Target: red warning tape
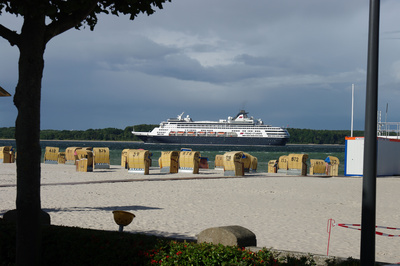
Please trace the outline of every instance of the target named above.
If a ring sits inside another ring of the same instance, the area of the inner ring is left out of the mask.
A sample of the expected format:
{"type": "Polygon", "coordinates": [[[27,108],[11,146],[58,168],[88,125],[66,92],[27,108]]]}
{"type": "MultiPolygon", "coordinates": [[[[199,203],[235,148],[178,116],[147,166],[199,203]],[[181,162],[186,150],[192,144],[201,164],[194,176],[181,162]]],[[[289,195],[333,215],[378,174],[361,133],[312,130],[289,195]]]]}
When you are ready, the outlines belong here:
{"type": "MultiPolygon", "coordinates": [[[[340,224],[336,224],[334,219],[330,218],[332,219],[328,219],[327,229],[328,237],[327,255],[329,255],[329,246],[331,234],[331,228],[337,225],[338,226],[345,228],[347,228],[361,231],[361,224],[346,224],[342,223],[340,224]]],[[[394,237],[400,237],[400,235],[398,235],[388,234],[376,231],[376,234],[381,236],[394,237]]],[[[379,226],[375,226],[376,228],[394,230],[400,230],[400,228],[389,227],[379,226]]]]}
{"type": "MultiPolygon", "coordinates": [[[[345,228],[347,228],[356,230],[360,230],[361,232],[361,224],[338,224],[336,225],[345,228]]],[[[376,231],[376,234],[381,236],[394,237],[400,237],[400,235],[398,235],[388,234],[376,231]]],[[[400,230],[400,228],[389,227],[381,226],[375,226],[376,228],[385,229],[396,230],[400,230]]],[[[332,225],[335,226],[335,224],[332,225]]]]}

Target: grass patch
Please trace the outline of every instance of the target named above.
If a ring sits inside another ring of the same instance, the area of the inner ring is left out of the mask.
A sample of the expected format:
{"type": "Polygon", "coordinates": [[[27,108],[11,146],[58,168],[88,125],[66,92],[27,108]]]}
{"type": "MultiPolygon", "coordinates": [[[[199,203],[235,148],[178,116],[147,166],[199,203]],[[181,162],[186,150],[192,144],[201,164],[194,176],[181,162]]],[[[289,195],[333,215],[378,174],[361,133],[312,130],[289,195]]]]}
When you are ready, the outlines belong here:
{"type": "MultiPolygon", "coordinates": [[[[233,246],[214,245],[204,243],[200,244],[176,241],[166,238],[137,234],[115,232],[50,225],[43,227],[42,240],[42,265],[94,265],[98,266],[105,265],[316,265],[312,256],[304,256],[299,258],[290,256],[276,257],[267,249],[263,249],[257,253],[233,246]]],[[[0,218],[0,265],[13,265],[15,261],[15,224],[6,222],[0,218]]],[[[358,265],[358,261],[350,261],[338,263],[332,259],[327,265],[358,265]]]]}

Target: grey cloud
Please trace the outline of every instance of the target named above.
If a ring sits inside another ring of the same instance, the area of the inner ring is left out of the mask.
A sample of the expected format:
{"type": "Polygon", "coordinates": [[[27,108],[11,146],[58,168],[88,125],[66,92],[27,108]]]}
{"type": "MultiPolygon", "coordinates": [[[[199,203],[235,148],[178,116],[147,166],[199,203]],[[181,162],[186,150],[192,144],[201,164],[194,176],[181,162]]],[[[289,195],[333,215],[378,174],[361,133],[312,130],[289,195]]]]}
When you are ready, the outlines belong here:
{"type": "MultiPolygon", "coordinates": [[[[248,1],[236,0],[174,0],[151,16],[140,16],[132,22],[126,17],[101,16],[94,32],[71,30],[57,37],[49,43],[46,49],[42,99],[42,128],[75,129],[99,128],[112,126],[122,128],[129,125],[143,123],[157,123],[184,111],[197,120],[213,120],[233,115],[241,108],[245,108],[254,116],[274,125],[324,129],[349,129],[350,88],[352,83],[356,83],[356,113],[357,129],[362,129],[366,75],[368,23],[368,2],[361,0],[346,0],[330,1],[310,0],[298,1],[288,0],[272,1],[252,0],[248,1]],[[60,121],[60,116],[67,117],[60,121]]],[[[397,102],[399,83],[397,72],[399,46],[397,40],[400,24],[397,11],[400,7],[399,1],[390,0],[381,2],[382,24],[380,71],[380,107],[389,102],[392,121],[400,121],[400,108],[397,102]]],[[[14,88],[16,84],[18,55],[17,50],[2,40],[0,44],[0,86],[14,88]]],[[[12,126],[17,116],[11,100],[1,101],[1,126],[12,126]]]]}

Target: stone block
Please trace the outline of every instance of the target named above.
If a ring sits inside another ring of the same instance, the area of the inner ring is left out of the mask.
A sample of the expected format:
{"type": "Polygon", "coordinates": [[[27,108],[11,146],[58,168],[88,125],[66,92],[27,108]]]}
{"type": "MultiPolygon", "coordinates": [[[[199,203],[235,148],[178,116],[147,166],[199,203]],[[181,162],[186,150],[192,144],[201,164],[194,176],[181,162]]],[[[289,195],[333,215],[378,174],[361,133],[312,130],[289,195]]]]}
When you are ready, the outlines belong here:
{"type": "MultiPolygon", "coordinates": [[[[6,212],[3,216],[3,219],[10,222],[16,222],[17,220],[17,211],[15,208],[14,210],[10,210],[6,212]]],[[[51,220],[50,215],[46,212],[42,210],[41,209],[40,217],[41,223],[44,225],[49,225],[51,224],[51,220]]]]}
{"type": "Polygon", "coordinates": [[[256,237],[254,233],[247,229],[241,226],[236,225],[227,226],[210,228],[204,230],[198,235],[197,242],[200,243],[205,242],[215,244],[220,244],[228,246],[236,246],[243,247],[256,246],[257,244],[256,237]]]}

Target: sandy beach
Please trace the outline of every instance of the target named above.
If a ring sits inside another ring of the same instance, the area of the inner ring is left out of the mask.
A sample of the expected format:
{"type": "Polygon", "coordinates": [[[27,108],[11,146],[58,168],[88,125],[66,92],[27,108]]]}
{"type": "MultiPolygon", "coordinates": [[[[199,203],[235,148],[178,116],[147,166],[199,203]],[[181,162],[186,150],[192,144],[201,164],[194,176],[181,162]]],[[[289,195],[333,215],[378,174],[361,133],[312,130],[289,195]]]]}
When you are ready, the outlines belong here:
{"type": "MultiPolygon", "coordinates": [[[[136,232],[193,239],[203,230],[211,227],[231,225],[240,225],[254,232],[257,238],[257,246],[278,249],[326,255],[329,235],[327,229],[328,219],[334,219],[336,225],[331,228],[329,255],[343,257],[359,258],[360,248],[360,231],[342,227],[336,224],[359,224],[361,220],[362,178],[334,177],[291,176],[263,173],[251,173],[239,178],[223,177],[223,170],[201,169],[199,174],[184,173],[172,174],[160,173],[159,168],[151,168],[150,175],[133,174],[119,166],[112,165],[110,169],[96,169],[92,172],[76,172],[74,165],[62,165],[42,164],[42,187],[41,192],[42,208],[51,215],[51,224],[96,229],[117,231],[118,227],[113,220],[112,210],[122,210],[134,213],[136,217],[131,224],[124,228],[124,232],[136,232]]],[[[400,177],[377,178],[377,226],[400,228],[399,199],[400,177]]],[[[16,189],[16,164],[0,164],[0,217],[9,209],[15,209],[16,189]]],[[[376,261],[395,263],[400,262],[400,237],[377,236],[376,235],[376,261]]],[[[377,228],[377,231],[387,234],[400,235],[400,231],[377,228]]]]}

